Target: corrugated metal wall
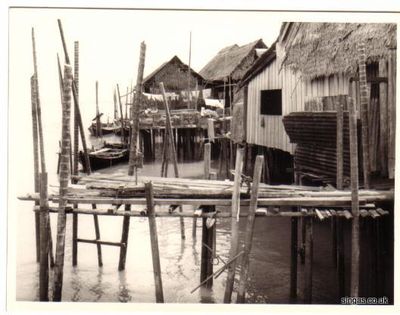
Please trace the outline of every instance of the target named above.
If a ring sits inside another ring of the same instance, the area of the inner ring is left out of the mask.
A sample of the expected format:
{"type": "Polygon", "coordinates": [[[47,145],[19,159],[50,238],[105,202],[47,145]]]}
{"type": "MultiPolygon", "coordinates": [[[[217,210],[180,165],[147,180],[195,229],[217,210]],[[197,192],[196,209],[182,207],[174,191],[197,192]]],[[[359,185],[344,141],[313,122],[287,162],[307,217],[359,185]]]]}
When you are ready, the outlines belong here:
{"type": "Polygon", "coordinates": [[[283,126],[282,117],[290,112],[303,110],[305,95],[305,90],[299,74],[295,74],[290,70],[285,68],[279,71],[277,62],[274,60],[259,74],[249,82],[248,89],[247,131],[247,142],[252,144],[279,149],[293,154],[294,150],[294,144],[291,144],[283,126]],[[282,116],[260,115],[260,108],[261,90],[267,90],[269,89],[282,89],[282,116]]]}
{"type": "Polygon", "coordinates": [[[279,69],[276,58],[259,74],[249,82],[248,89],[247,130],[247,142],[252,144],[279,149],[293,154],[295,145],[290,143],[289,138],[286,133],[282,121],[282,117],[292,112],[299,111],[304,111],[304,103],[307,101],[316,97],[329,96],[348,94],[349,84],[347,79],[343,74],[311,80],[302,80],[301,76],[299,72],[294,72],[288,68],[279,69]],[[260,108],[261,90],[267,90],[270,89],[282,89],[282,116],[260,115],[260,108]]]}

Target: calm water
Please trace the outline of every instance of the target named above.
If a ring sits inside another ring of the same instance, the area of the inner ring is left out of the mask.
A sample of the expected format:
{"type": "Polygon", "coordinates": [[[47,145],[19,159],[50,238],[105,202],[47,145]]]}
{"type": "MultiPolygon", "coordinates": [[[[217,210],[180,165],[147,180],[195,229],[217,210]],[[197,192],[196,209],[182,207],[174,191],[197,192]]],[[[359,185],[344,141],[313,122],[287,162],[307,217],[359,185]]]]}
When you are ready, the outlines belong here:
{"type": "MultiPolygon", "coordinates": [[[[147,218],[131,218],[126,265],[126,270],[118,273],[119,248],[102,245],[104,267],[98,268],[96,246],[80,243],[78,249],[78,266],[72,268],[72,218],[68,217],[67,224],[63,295],[63,301],[100,302],[155,302],[154,280],[153,276],[148,223],[147,218]]],[[[212,290],[202,289],[191,294],[190,291],[200,283],[201,231],[201,221],[198,220],[197,240],[192,238],[192,219],[185,219],[185,229],[186,239],[182,241],[180,235],[180,224],[178,218],[157,218],[158,235],[165,302],[174,303],[221,303],[223,299],[226,273],[215,279],[212,290]]],[[[250,264],[250,278],[248,294],[248,303],[289,303],[290,241],[290,218],[257,218],[250,264]]],[[[30,203],[17,201],[16,207],[18,223],[17,230],[17,281],[16,298],[21,301],[38,301],[38,265],[35,261],[34,218],[30,203]]],[[[337,298],[334,268],[331,261],[330,252],[329,223],[316,223],[314,230],[315,240],[313,298],[314,303],[335,303],[337,298]]],[[[120,241],[123,218],[100,217],[101,239],[111,241],[120,241]]],[[[230,220],[217,220],[217,252],[223,259],[227,259],[230,246],[230,220]]],[[[93,239],[95,234],[92,215],[79,215],[79,237],[93,239]]],[[[201,162],[179,164],[181,177],[201,177],[203,168],[201,162]]],[[[56,183],[57,178],[54,173],[57,155],[47,155],[50,183],[56,183]]],[[[155,162],[144,166],[140,174],[155,175],[160,174],[160,163],[155,162]]],[[[54,241],[55,236],[57,216],[51,213],[51,222],[54,241]]],[[[102,171],[106,173],[127,169],[127,165],[121,165],[102,171]]],[[[31,191],[30,185],[26,183],[19,186],[19,193],[31,191]]],[[[242,240],[246,222],[241,219],[240,228],[242,240]]],[[[299,289],[302,283],[302,266],[299,266],[299,289]]],[[[94,146],[98,145],[97,140],[88,137],[94,146]]],[[[215,265],[214,270],[218,269],[222,265],[215,265]]]]}

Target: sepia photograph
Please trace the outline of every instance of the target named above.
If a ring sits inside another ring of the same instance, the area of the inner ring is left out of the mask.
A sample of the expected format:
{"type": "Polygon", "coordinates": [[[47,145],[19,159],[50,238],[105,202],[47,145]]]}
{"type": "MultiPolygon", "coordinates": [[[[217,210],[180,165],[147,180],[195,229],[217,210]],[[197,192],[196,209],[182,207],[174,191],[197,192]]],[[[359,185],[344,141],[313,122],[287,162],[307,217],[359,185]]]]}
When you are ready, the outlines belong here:
{"type": "Polygon", "coordinates": [[[108,7],[51,7],[9,6],[8,11],[8,72],[7,299],[9,308],[38,310],[56,306],[63,311],[83,304],[87,310],[124,305],[123,310],[152,304],[191,305],[191,311],[201,304],[287,305],[360,306],[373,305],[376,312],[399,303],[395,294],[395,207],[397,40],[398,12],[257,10],[148,7],[113,7],[110,2],[108,7]]]}

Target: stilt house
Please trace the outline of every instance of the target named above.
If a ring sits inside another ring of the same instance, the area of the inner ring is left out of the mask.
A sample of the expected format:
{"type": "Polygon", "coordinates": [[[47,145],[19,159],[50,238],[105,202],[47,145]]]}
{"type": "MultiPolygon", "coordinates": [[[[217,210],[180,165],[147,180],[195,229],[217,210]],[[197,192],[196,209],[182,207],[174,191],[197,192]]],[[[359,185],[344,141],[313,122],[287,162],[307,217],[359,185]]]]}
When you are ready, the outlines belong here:
{"type": "Polygon", "coordinates": [[[369,150],[370,174],[382,178],[393,178],[394,174],[395,115],[396,31],[396,24],[320,23],[283,23],[277,42],[247,71],[240,84],[244,92],[244,121],[246,143],[267,155],[269,178],[279,180],[287,177],[291,162],[287,155],[294,157],[294,167],[297,173],[305,178],[334,184],[336,180],[336,107],[340,104],[344,105],[344,175],[349,177],[349,163],[348,126],[346,100],[349,95],[353,98],[359,112],[360,108],[359,42],[365,44],[367,86],[368,94],[368,148],[359,145],[360,160],[365,155],[363,150],[369,150]]]}

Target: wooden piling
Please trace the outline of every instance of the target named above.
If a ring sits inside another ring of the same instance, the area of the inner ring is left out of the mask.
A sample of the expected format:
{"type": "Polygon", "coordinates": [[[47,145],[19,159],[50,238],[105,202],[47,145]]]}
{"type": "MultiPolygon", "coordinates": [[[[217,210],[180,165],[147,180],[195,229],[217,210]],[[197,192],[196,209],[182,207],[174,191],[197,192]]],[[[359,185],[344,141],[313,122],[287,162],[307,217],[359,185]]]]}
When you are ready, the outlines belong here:
{"type": "Polygon", "coordinates": [[[395,159],[396,155],[395,144],[396,122],[396,54],[397,50],[391,50],[388,59],[388,105],[387,107],[388,111],[389,127],[388,134],[389,132],[388,149],[388,174],[390,179],[393,179],[395,174],[395,159]]]}
{"type": "Polygon", "coordinates": [[[145,65],[145,61],[146,45],[142,41],[140,49],[140,56],[138,70],[137,74],[136,91],[133,104],[133,113],[132,122],[133,120],[130,148],[128,175],[133,176],[135,169],[137,172],[138,156],[138,145],[137,141],[139,130],[139,119],[140,105],[142,94],[142,90],[143,74],[145,65]]]}
{"type": "Polygon", "coordinates": [[[249,256],[251,251],[255,220],[255,215],[257,207],[258,191],[258,187],[260,182],[264,157],[260,155],[256,157],[254,170],[253,179],[251,190],[251,196],[249,209],[248,214],[245,237],[244,245],[243,249],[244,253],[242,258],[242,262],[240,274],[239,286],[237,299],[237,303],[244,303],[245,301],[246,286],[249,273],[249,256]]]}
{"type": "MultiPolygon", "coordinates": [[[[124,216],[123,221],[122,233],[121,238],[121,244],[124,244],[124,246],[121,246],[120,251],[118,270],[121,271],[125,269],[127,251],[129,234],[130,218],[129,216],[124,216]]],[[[125,211],[130,211],[131,209],[131,205],[126,204],[128,205],[125,205],[125,211]]]]}
{"type": "Polygon", "coordinates": [[[117,83],[117,88],[118,98],[120,114],[121,133],[121,143],[125,143],[126,142],[125,133],[125,128],[124,117],[122,108],[122,104],[121,99],[119,86],[117,83]]]}
{"type": "MultiPolygon", "coordinates": [[[[351,235],[351,278],[350,295],[353,297],[358,297],[359,293],[359,263],[360,255],[359,232],[359,198],[358,194],[359,186],[358,168],[357,129],[357,118],[354,103],[352,98],[348,98],[349,112],[350,148],[351,177],[352,215],[353,215],[351,235]]],[[[363,94],[361,94],[362,98],[363,94]]]]}
{"type": "Polygon", "coordinates": [[[39,281],[39,301],[48,301],[49,299],[48,295],[49,281],[49,249],[48,245],[49,235],[50,237],[48,228],[49,224],[48,199],[47,186],[47,173],[41,173],[40,176],[40,241],[40,258],[39,281]]]}
{"type": "Polygon", "coordinates": [[[153,187],[151,182],[147,182],[149,183],[145,183],[145,188],[146,200],[149,222],[150,237],[152,254],[153,270],[154,278],[155,282],[156,300],[157,303],[164,303],[162,280],[160,260],[158,244],[158,238],[156,221],[154,207],[153,187]]]}
{"type": "MultiPolygon", "coordinates": [[[[290,247],[291,251],[290,272],[290,298],[293,303],[296,300],[297,296],[297,264],[298,258],[297,260],[298,252],[298,218],[292,217],[291,220],[291,243],[290,247]]],[[[293,211],[297,211],[297,207],[295,207],[293,211]]]]}
{"type": "MultiPolygon", "coordinates": [[[[365,189],[369,189],[370,185],[370,169],[369,146],[368,109],[369,100],[368,99],[368,91],[366,69],[366,62],[365,43],[359,43],[357,47],[358,49],[358,63],[359,69],[360,91],[360,113],[362,128],[362,146],[363,164],[364,186],[365,189]]],[[[353,144],[357,146],[357,142],[353,144]]]]}
{"type": "Polygon", "coordinates": [[[100,118],[100,114],[98,100],[98,81],[96,81],[96,116],[96,137],[102,137],[102,128],[100,118]]]}
{"type": "MultiPolygon", "coordinates": [[[[93,216],[94,221],[95,233],[96,241],[100,241],[100,229],[99,225],[98,216],[99,215],[95,214],[93,216]]],[[[97,243],[97,248],[98,262],[98,266],[101,267],[103,266],[102,255],[101,243],[97,243]]],[[[92,208],[94,211],[97,207],[96,204],[92,204],[92,208]]]]}
{"type": "MultiPolygon", "coordinates": [[[[34,189],[35,193],[39,192],[40,183],[39,172],[39,162],[38,139],[38,124],[37,119],[36,100],[35,83],[35,79],[34,74],[31,78],[31,95],[32,117],[32,124],[33,146],[34,168],[34,189]]],[[[40,220],[39,213],[35,213],[35,228],[36,250],[36,261],[39,262],[40,260],[40,220]]],[[[38,202],[35,202],[35,206],[39,204],[38,202]]]]}
{"type": "Polygon", "coordinates": [[[313,269],[313,221],[312,217],[304,217],[306,235],[305,240],[305,257],[304,280],[304,290],[303,288],[304,296],[304,304],[312,304],[312,291],[313,269]]]}
{"type": "Polygon", "coordinates": [[[337,234],[337,271],[338,289],[338,293],[339,301],[340,303],[340,298],[345,296],[345,282],[344,249],[344,239],[343,218],[339,216],[336,216],[337,234]]]}
{"type": "MultiPolygon", "coordinates": [[[[81,138],[86,167],[86,173],[89,174],[91,173],[89,154],[88,153],[85,135],[85,131],[83,125],[80,111],[78,97],[77,92],[77,88],[75,80],[73,80],[72,83],[72,90],[74,102],[78,120],[78,122],[81,138]]],[[[65,57],[65,61],[67,65],[70,65],[70,61],[64,36],[61,20],[59,18],[58,20],[58,24],[64,52],[65,57]]]]}
{"type": "MultiPolygon", "coordinates": [[[[210,218],[203,217],[202,222],[202,237],[201,258],[200,281],[206,288],[211,288],[213,284],[213,278],[209,276],[213,274],[213,264],[214,242],[213,242],[215,231],[215,226],[216,222],[214,222],[214,225],[210,227],[207,227],[207,220],[210,218]],[[204,282],[205,279],[209,279],[208,280],[204,282]]],[[[215,206],[203,206],[203,212],[207,213],[211,212],[215,212],[215,206]]]]}
{"type": "MultiPolygon", "coordinates": [[[[379,149],[380,156],[379,158],[380,162],[380,166],[381,176],[387,177],[388,173],[388,163],[387,165],[388,157],[388,82],[379,82],[379,116],[380,124],[379,122],[380,129],[379,133],[380,137],[379,144],[380,144],[379,149]]],[[[379,77],[388,77],[387,60],[381,59],[379,62],[379,77]]]]}
{"type": "MultiPolygon", "coordinates": [[[[72,230],[72,266],[76,266],[77,265],[78,255],[78,215],[77,213],[73,213],[72,230]]],[[[78,205],[76,204],[75,203],[74,208],[77,208],[78,205]]]]}
{"type": "MultiPolygon", "coordinates": [[[[241,175],[243,163],[243,149],[238,147],[236,157],[235,170],[234,183],[232,197],[231,225],[231,245],[229,257],[231,258],[235,256],[238,252],[239,242],[239,226],[240,196],[240,189],[241,175]]],[[[224,299],[224,303],[230,303],[233,289],[235,273],[236,265],[236,261],[228,267],[228,273],[225,290],[224,299]]]]}

